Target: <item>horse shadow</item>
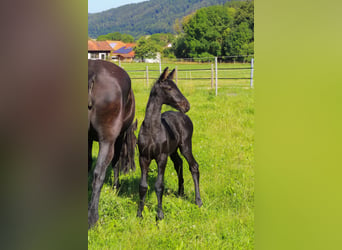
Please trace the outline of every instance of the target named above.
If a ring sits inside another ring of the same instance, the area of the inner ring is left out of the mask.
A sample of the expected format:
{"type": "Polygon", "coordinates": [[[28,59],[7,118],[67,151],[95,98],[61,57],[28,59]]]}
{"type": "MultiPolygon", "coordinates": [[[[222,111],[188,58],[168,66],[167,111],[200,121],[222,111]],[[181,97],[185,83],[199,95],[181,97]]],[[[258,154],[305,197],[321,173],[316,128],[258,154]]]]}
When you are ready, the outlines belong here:
{"type": "MultiPolygon", "coordinates": [[[[120,180],[120,184],[119,188],[115,190],[117,195],[123,197],[131,198],[135,202],[138,204],[139,200],[139,194],[140,176],[133,176],[133,172],[131,170],[127,175],[122,174],[120,180]]],[[[88,202],[90,202],[92,190],[93,175],[94,167],[95,167],[97,158],[93,156],[93,164],[91,170],[88,174],[88,202]]],[[[113,169],[111,165],[109,165],[106,172],[104,183],[105,184],[113,188],[113,183],[114,185],[113,178],[113,169]]],[[[151,193],[155,192],[154,187],[156,181],[157,175],[149,175],[148,182],[149,187],[150,187],[148,191],[148,195],[151,195],[151,193]]]]}
{"type": "MultiPolygon", "coordinates": [[[[132,201],[138,204],[140,199],[139,194],[140,176],[133,176],[133,172],[129,172],[129,173],[125,175],[121,175],[120,182],[120,187],[116,190],[116,194],[121,197],[130,198],[132,199],[132,201]]],[[[150,173],[147,182],[149,187],[147,195],[149,196],[155,194],[155,188],[154,188],[157,177],[157,174],[150,174],[156,170],[150,169],[150,173]]],[[[91,171],[88,174],[88,203],[90,200],[92,191],[93,171],[96,164],[97,157],[93,157],[93,163],[91,171]]],[[[175,189],[169,187],[165,187],[164,194],[166,196],[172,195],[170,196],[175,196],[189,201],[189,197],[185,194],[179,197],[177,188],[175,189]]],[[[113,170],[111,164],[107,169],[104,184],[109,185],[107,186],[113,187],[113,170]]]]}

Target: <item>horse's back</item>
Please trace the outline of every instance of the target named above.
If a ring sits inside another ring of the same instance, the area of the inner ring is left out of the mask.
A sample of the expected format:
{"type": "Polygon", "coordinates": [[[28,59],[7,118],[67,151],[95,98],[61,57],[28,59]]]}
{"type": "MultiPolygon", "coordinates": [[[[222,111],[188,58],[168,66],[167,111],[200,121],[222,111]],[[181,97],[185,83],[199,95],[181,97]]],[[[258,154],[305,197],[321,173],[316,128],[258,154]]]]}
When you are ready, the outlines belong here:
{"type": "Polygon", "coordinates": [[[127,129],[130,124],[133,120],[134,114],[134,96],[131,89],[131,81],[126,71],[114,64],[106,61],[98,60],[88,60],[88,92],[89,90],[89,86],[93,86],[90,93],[92,105],[89,116],[91,127],[95,129],[96,132],[101,134],[100,137],[111,137],[112,134],[127,129]],[[89,84],[89,81],[93,81],[93,85],[89,84]]]}
{"type": "MultiPolygon", "coordinates": [[[[124,102],[127,100],[131,90],[131,80],[127,72],[120,67],[110,62],[101,60],[88,60],[88,81],[93,78],[95,82],[98,86],[100,88],[108,89],[109,92],[111,88],[112,89],[116,89],[116,91],[120,90],[124,102]]],[[[113,90],[111,93],[115,93],[113,90]]]]}
{"type": "Polygon", "coordinates": [[[171,139],[178,140],[176,141],[181,141],[192,136],[193,130],[193,124],[191,120],[186,114],[179,112],[172,111],[169,111],[162,113],[161,117],[163,126],[165,127],[171,139]]]}

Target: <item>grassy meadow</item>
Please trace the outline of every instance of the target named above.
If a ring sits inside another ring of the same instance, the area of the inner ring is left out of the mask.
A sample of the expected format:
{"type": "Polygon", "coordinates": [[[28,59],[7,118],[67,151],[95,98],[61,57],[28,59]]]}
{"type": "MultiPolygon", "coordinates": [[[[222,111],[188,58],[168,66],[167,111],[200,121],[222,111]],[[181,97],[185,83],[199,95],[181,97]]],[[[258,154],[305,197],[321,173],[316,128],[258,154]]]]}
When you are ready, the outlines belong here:
{"type": "MultiPolygon", "coordinates": [[[[157,175],[157,167],[155,161],[151,164],[148,182],[149,187],[142,219],[136,217],[139,194],[140,169],[138,161],[138,149],[136,153],[136,160],[137,170],[125,176],[120,175],[121,187],[117,193],[112,190],[113,171],[108,167],[106,180],[102,190],[99,206],[100,219],[95,227],[88,231],[88,249],[254,249],[254,156],[253,152],[254,136],[254,90],[247,87],[236,86],[232,83],[219,84],[218,97],[210,86],[210,80],[184,80],[179,82],[179,87],[192,106],[188,114],[194,123],[193,146],[193,154],[199,165],[200,173],[200,191],[203,205],[200,209],[195,205],[194,186],[187,162],[183,157],[185,197],[177,198],[178,179],[171,160],[169,158],[165,174],[165,190],[163,200],[164,220],[156,222],[157,200],[153,185],[157,175]]],[[[136,100],[136,117],[138,121],[137,135],[143,119],[151,85],[160,72],[155,72],[147,85],[146,80],[131,80],[136,100]]],[[[122,65],[128,71],[133,70],[136,64],[122,65]]],[[[88,198],[90,198],[90,189],[92,176],[88,176],[88,198]]],[[[96,143],[93,148],[93,158],[96,159],[98,148],[96,143]]],[[[172,109],[164,105],[163,111],[172,109]]],[[[175,65],[163,65],[171,68],[175,65]]],[[[159,70],[159,65],[154,66],[159,70]]]]}

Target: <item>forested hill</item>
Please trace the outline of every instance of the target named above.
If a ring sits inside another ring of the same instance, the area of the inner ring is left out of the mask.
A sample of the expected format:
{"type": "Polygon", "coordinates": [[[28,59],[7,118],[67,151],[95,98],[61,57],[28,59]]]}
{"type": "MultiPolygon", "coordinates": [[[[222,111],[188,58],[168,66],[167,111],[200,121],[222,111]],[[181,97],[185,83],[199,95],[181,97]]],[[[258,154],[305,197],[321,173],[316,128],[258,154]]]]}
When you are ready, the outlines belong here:
{"type": "Polygon", "coordinates": [[[137,38],[138,36],[159,33],[173,33],[173,26],[177,18],[181,18],[202,7],[221,4],[223,4],[231,0],[150,0],[148,1],[135,4],[130,4],[108,10],[100,13],[88,14],[88,36],[92,38],[96,38],[100,35],[104,35],[110,33],[117,32],[129,34],[137,38]]]}

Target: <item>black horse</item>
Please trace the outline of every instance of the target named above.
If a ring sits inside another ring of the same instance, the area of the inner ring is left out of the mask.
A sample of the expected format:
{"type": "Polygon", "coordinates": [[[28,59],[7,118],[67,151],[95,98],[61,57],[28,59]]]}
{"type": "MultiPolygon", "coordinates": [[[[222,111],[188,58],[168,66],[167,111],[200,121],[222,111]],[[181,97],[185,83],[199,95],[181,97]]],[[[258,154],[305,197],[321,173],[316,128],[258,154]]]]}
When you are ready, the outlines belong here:
{"type": "Polygon", "coordinates": [[[127,145],[123,157],[133,157],[129,162],[133,167],[134,162],[134,149],[135,145],[134,134],[134,126],[132,123],[135,113],[135,101],[133,92],[131,88],[131,80],[127,73],[121,68],[110,62],[98,60],[88,60],[88,172],[90,171],[92,163],[92,144],[94,140],[99,141],[99,152],[93,176],[92,189],[92,194],[88,209],[88,226],[90,227],[95,224],[98,219],[98,206],[101,189],[103,185],[108,165],[112,162],[114,169],[114,186],[118,187],[118,173],[119,171],[117,162],[122,154],[122,145],[127,145]]]}
{"type": "Polygon", "coordinates": [[[140,154],[139,159],[141,170],[141,178],[139,190],[140,200],[137,216],[142,218],[142,212],[144,208],[144,201],[148,187],[147,180],[148,171],[151,160],[155,159],[158,166],[158,174],[155,187],[158,203],[157,219],[164,219],[162,207],[162,199],[164,188],[164,174],[168,156],[170,156],[178,176],[179,185],[178,190],[179,195],[184,195],[184,185],[182,160],[177,152],[178,147],[188,162],[195,186],[195,202],[200,208],[202,205],[199,189],[199,170],[198,165],[192,154],[192,143],[193,125],[189,117],[185,114],[190,108],[190,104],[177,87],[173,80],[175,69],[168,75],[168,68],[166,68],[152,88],[149,99],[147,104],[145,118],[141,126],[138,138],[138,146],[140,154]],[[161,109],[163,104],[169,105],[182,112],[167,111],[161,114],[161,109]]]}

